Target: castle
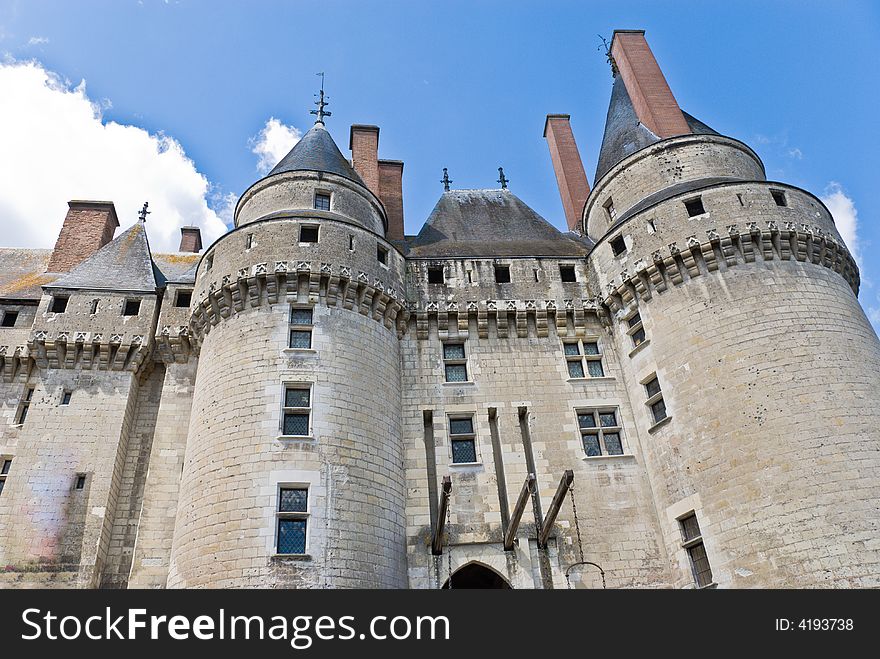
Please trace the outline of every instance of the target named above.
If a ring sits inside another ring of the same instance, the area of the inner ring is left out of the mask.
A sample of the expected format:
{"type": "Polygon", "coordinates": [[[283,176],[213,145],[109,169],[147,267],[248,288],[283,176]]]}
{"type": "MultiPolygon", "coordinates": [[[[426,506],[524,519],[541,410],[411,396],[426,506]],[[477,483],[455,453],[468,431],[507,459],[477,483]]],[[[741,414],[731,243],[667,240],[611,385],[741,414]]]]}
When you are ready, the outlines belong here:
{"type": "Polygon", "coordinates": [[[859,272],[826,207],[811,193],[767,178],[757,153],[681,110],[640,31],[616,31],[610,46],[613,87],[596,173],[589,187],[567,115],[548,115],[544,128],[569,230],[561,233],[508,189],[503,171],[497,189],[446,189],[417,236],[403,235],[402,161],[378,159],[378,126],[352,125],[347,159],[326,129],[323,96],[314,125],[272,171],[240,196],[233,229],[203,250],[198,229],[184,226],[179,254],[151,253],[143,219],[113,238],[119,223],[112,202],[72,201],[54,249],[0,249],[0,587],[564,588],[865,587],[880,583],[880,343],[857,300],[859,272]]]}

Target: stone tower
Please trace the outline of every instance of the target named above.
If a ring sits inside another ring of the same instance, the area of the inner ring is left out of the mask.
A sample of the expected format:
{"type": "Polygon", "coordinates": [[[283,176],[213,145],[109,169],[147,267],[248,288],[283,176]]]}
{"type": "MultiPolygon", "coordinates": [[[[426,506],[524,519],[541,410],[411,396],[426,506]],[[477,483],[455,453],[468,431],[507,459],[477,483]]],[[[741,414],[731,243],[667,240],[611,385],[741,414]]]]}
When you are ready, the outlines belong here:
{"type": "MultiPolygon", "coordinates": [[[[682,547],[695,513],[716,582],[731,587],[877,586],[878,562],[880,404],[880,344],[856,297],[860,275],[827,209],[813,194],[790,185],[767,180],[761,160],[747,145],[717,133],[680,109],[640,31],[617,31],[610,50],[615,80],[594,186],[583,211],[583,230],[597,242],[588,259],[591,281],[614,317],[614,336],[622,354],[632,351],[622,362],[631,398],[640,402],[650,425],[644,446],[644,458],[667,550],[684,567],[687,557],[682,547]],[[632,322],[640,320],[645,339],[634,349],[632,322]]],[[[687,569],[673,571],[678,587],[690,581],[687,569]]]]}

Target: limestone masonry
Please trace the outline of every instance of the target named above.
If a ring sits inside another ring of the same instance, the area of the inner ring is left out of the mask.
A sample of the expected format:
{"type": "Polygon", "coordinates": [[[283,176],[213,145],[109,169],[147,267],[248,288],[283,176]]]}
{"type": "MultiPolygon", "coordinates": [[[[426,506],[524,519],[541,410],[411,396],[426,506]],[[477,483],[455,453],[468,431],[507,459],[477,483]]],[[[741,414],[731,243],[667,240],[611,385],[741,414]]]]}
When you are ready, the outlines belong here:
{"type": "Polygon", "coordinates": [[[566,114],[547,115],[545,130],[569,231],[563,234],[511,192],[502,173],[499,189],[445,190],[417,236],[403,235],[402,161],[380,159],[378,126],[352,125],[347,159],[319,119],[280,163],[239,198],[233,229],[204,249],[196,227],[183,227],[180,253],[151,252],[143,219],[121,233],[113,202],[73,200],[54,249],[0,249],[0,587],[173,588],[214,587],[354,588],[614,588],[880,587],[880,343],[857,300],[859,271],[823,203],[808,191],[766,179],[763,163],[749,146],[715,131],[680,108],[640,31],[616,31],[609,51],[614,85],[592,190],[566,114]]]}

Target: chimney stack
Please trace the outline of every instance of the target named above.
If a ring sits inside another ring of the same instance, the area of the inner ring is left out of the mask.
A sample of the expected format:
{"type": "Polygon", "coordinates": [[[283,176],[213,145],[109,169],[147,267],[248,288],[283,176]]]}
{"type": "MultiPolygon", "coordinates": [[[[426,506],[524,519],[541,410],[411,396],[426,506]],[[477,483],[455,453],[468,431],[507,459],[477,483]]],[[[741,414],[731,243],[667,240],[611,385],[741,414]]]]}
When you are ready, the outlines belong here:
{"type": "Polygon", "coordinates": [[[582,213],[590,188],[570,124],[570,114],[548,114],[545,121],[544,136],[547,140],[561,198],[569,230],[581,232],[582,213]]]}
{"type": "Polygon", "coordinates": [[[203,246],[199,227],[195,226],[185,226],[181,228],[181,238],[179,248],[179,252],[197,253],[201,251],[203,246]]]}
{"type": "Polygon", "coordinates": [[[115,230],[119,225],[114,203],[110,201],[94,201],[72,200],[68,202],[69,208],[47,267],[47,272],[67,272],[97,251],[112,240],[115,230]]]}
{"type": "Polygon", "coordinates": [[[378,155],[379,127],[372,125],[357,125],[351,125],[349,149],[352,153],[352,163],[355,170],[361,177],[369,189],[378,196],[380,188],[379,174],[378,155]]]}
{"type": "Polygon", "coordinates": [[[388,222],[386,237],[390,240],[402,240],[404,236],[404,226],[402,192],[402,184],[403,162],[395,160],[378,160],[379,127],[374,125],[364,125],[356,124],[351,126],[349,148],[352,153],[352,163],[355,170],[361,177],[366,185],[381,201],[385,209],[388,222]]]}
{"type": "Polygon", "coordinates": [[[404,236],[403,202],[402,197],[402,187],[403,161],[393,160],[379,160],[379,196],[385,206],[388,222],[387,239],[392,240],[403,240],[404,236]]]}
{"type": "Polygon", "coordinates": [[[646,41],[643,30],[618,30],[614,32],[610,50],[614,74],[621,76],[640,122],[647,128],[660,138],[665,138],[692,133],[676,100],[646,41]]]}

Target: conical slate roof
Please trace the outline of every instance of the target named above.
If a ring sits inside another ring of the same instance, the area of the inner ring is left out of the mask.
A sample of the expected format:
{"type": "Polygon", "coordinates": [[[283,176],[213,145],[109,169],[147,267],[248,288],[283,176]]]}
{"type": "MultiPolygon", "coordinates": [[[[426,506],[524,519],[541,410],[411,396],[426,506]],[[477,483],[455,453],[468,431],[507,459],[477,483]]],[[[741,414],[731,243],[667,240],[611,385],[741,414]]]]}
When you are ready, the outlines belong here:
{"type": "Polygon", "coordinates": [[[416,257],[436,257],[469,256],[492,257],[523,256],[583,256],[589,249],[589,245],[570,234],[563,234],[507,189],[486,189],[482,190],[456,190],[443,193],[419,234],[410,242],[408,255],[416,257]]]}
{"type": "Polygon", "coordinates": [[[322,123],[316,123],[294,146],[290,152],[270,171],[269,176],[279,173],[304,170],[311,171],[329,172],[349,179],[365,186],[363,181],[340,151],[336,144],[322,123]]]}
{"type": "Polygon", "coordinates": [[[156,292],[157,281],[144,223],[137,223],[68,272],[46,286],[47,288],[90,289],[142,292],[156,292]]]}
{"type": "MultiPolygon", "coordinates": [[[[660,138],[642,124],[639,120],[621,75],[617,76],[614,82],[605,127],[602,145],[600,150],[594,184],[619,162],[628,156],[660,140],[660,138]]],[[[682,112],[692,134],[719,134],[708,126],[687,113],[682,112]]]]}

